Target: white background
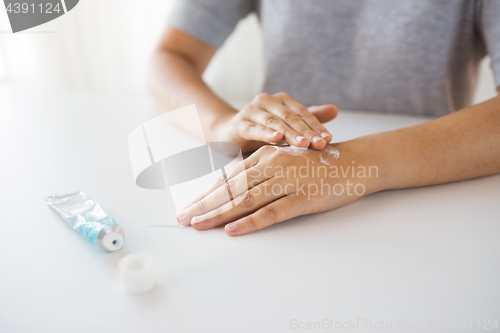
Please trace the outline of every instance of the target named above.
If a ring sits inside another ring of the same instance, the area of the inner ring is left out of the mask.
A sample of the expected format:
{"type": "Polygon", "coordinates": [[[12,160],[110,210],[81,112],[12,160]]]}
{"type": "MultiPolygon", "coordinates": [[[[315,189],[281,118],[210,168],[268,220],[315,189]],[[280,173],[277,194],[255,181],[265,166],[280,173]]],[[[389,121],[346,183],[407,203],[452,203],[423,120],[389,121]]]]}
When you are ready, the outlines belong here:
{"type": "MultiPolygon", "coordinates": [[[[75,9],[57,19],[23,33],[11,34],[10,28],[4,6],[0,4],[0,81],[28,85],[98,91],[125,91],[146,92],[145,77],[146,67],[153,48],[166,24],[168,14],[172,5],[173,0],[81,0],[75,9]]],[[[240,23],[233,34],[218,53],[205,74],[205,79],[225,99],[236,102],[248,102],[259,92],[263,79],[263,46],[257,19],[252,15],[240,23]]],[[[495,95],[493,78],[488,58],[482,64],[481,75],[476,97],[476,102],[488,99],[495,95]]]]}

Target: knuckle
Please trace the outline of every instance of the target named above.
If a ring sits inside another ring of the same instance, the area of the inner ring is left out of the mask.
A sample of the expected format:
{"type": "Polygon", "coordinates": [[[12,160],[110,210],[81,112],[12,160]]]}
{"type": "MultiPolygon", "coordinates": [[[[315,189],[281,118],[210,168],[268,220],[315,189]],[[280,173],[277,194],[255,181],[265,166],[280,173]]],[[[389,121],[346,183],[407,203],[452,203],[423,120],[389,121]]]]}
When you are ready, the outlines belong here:
{"type": "Polygon", "coordinates": [[[275,208],[271,206],[266,206],[264,209],[265,214],[268,219],[271,220],[275,219],[277,216],[277,212],[275,208]]]}
{"type": "Polygon", "coordinates": [[[204,199],[205,199],[206,195],[207,194],[203,193],[199,195],[198,195],[194,201],[193,202],[193,203],[196,202],[200,201],[204,199]]]}
{"type": "Polygon", "coordinates": [[[307,117],[311,115],[310,112],[304,107],[302,106],[297,109],[297,113],[298,115],[303,117],[307,117]]]}
{"type": "Polygon", "coordinates": [[[261,130],[262,129],[258,126],[254,124],[250,124],[252,125],[248,125],[247,129],[249,133],[251,133],[255,134],[260,132],[261,130]]]}
{"type": "Polygon", "coordinates": [[[298,121],[299,119],[298,115],[295,113],[287,110],[287,111],[284,112],[283,119],[288,123],[298,121]]]}
{"type": "Polygon", "coordinates": [[[227,183],[227,187],[230,191],[234,191],[237,187],[237,182],[234,180],[229,180],[227,183]]]}
{"type": "Polygon", "coordinates": [[[258,226],[256,222],[254,217],[251,215],[250,215],[246,218],[246,222],[247,224],[250,228],[251,229],[258,229],[258,226]]]}
{"type": "Polygon", "coordinates": [[[256,98],[256,100],[261,101],[265,101],[270,99],[271,97],[272,96],[267,93],[263,92],[263,93],[258,94],[256,98]]]}
{"type": "Polygon", "coordinates": [[[199,201],[198,200],[197,207],[200,210],[205,210],[207,206],[207,205],[204,199],[199,201]]]}
{"type": "Polygon", "coordinates": [[[275,151],[276,150],[273,146],[267,145],[260,147],[258,151],[267,152],[275,151]]]}
{"type": "Polygon", "coordinates": [[[255,196],[251,193],[247,193],[243,201],[244,206],[248,208],[253,207],[253,206],[255,202],[255,196]]]}
{"type": "Polygon", "coordinates": [[[266,125],[268,126],[272,126],[280,123],[280,119],[278,117],[270,115],[268,115],[266,121],[266,125]]]}
{"type": "Polygon", "coordinates": [[[241,111],[243,115],[246,115],[254,113],[257,111],[257,107],[253,104],[249,104],[241,111]]]}
{"type": "Polygon", "coordinates": [[[225,213],[220,207],[218,208],[214,211],[214,214],[212,218],[216,220],[219,220],[224,218],[224,215],[225,213]]]}

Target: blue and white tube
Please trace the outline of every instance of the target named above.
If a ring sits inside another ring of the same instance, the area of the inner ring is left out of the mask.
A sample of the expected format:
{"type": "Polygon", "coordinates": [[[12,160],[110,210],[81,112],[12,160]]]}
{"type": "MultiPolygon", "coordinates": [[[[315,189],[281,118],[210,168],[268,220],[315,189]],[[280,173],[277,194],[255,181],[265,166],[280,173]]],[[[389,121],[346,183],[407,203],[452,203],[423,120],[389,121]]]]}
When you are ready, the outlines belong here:
{"type": "Polygon", "coordinates": [[[51,196],[44,198],[46,202],[57,211],[70,226],[88,239],[101,250],[105,252],[111,252],[119,250],[123,246],[124,238],[124,234],[122,229],[98,204],[93,201],[83,192],[77,192],[68,194],[51,196]]]}

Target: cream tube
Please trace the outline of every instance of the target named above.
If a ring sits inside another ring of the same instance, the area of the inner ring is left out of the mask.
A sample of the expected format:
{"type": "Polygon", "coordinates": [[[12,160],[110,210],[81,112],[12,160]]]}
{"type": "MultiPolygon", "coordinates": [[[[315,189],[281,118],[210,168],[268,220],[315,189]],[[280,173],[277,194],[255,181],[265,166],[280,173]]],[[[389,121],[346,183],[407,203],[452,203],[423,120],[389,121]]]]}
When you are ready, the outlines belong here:
{"type": "Polygon", "coordinates": [[[119,250],[123,246],[124,238],[124,234],[122,229],[98,204],[94,202],[83,192],[78,192],[69,194],[52,196],[44,198],[46,202],[57,211],[70,226],[88,239],[101,250],[105,252],[111,252],[119,250]]]}

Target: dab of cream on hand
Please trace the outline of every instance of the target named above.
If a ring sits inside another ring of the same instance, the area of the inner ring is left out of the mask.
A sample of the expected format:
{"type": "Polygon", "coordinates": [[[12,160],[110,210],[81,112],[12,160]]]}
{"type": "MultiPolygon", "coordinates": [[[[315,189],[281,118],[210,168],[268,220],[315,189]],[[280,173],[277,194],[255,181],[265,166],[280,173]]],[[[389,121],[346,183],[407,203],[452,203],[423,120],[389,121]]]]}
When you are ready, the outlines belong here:
{"type": "Polygon", "coordinates": [[[339,158],[340,154],[340,152],[332,145],[327,145],[324,150],[325,153],[326,151],[329,155],[337,160],[339,158]]]}
{"type": "Polygon", "coordinates": [[[303,148],[291,146],[272,146],[278,151],[282,151],[286,152],[291,155],[304,157],[304,158],[312,163],[314,163],[315,162],[311,160],[305,156],[305,153],[310,151],[314,151],[314,150],[307,148],[303,148]]]}
{"type": "MultiPolygon", "coordinates": [[[[312,163],[315,161],[310,160],[306,155],[306,153],[311,152],[316,152],[316,150],[291,146],[273,146],[278,151],[284,151],[291,155],[304,157],[305,158],[312,163]]],[[[320,151],[320,162],[327,165],[330,165],[329,158],[333,158],[336,160],[340,157],[340,152],[332,145],[327,145],[324,149],[320,151]]]]}

